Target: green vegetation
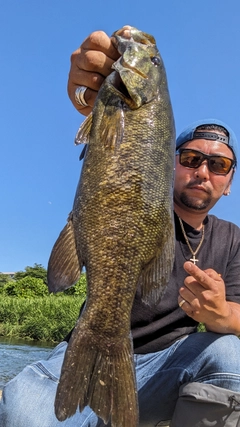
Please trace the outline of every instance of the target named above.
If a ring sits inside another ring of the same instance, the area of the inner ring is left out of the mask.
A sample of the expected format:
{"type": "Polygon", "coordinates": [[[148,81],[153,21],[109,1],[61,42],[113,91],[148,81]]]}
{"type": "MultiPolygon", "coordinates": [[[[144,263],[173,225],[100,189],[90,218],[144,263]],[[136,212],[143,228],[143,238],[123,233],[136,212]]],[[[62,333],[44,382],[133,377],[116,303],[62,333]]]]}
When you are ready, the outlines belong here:
{"type": "Polygon", "coordinates": [[[47,284],[47,270],[40,264],[35,263],[33,267],[27,266],[25,269],[25,271],[20,271],[15,273],[14,276],[14,280],[16,281],[27,277],[31,277],[39,279],[42,279],[45,284],[47,284]]]}
{"type": "Polygon", "coordinates": [[[74,287],[55,295],[49,293],[46,284],[46,271],[43,266],[35,263],[34,267],[26,267],[25,271],[17,272],[11,280],[4,278],[4,274],[0,273],[0,335],[13,337],[56,342],[61,341],[74,326],[78,317],[81,305],[85,299],[86,293],[86,277],[83,273],[81,278],[74,287]]]}
{"type": "MultiPolygon", "coordinates": [[[[86,297],[86,275],[82,274],[80,280],[72,287],[65,291],[55,295],[49,294],[47,286],[47,272],[41,264],[34,264],[33,267],[26,267],[24,271],[15,272],[13,280],[0,272],[0,336],[4,336],[55,342],[59,342],[68,334],[75,324],[79,314],[80,308],[86,297]]],[[[204,325],[200,324],[198,330],[200,333],[205,331],[204,325]]]]}

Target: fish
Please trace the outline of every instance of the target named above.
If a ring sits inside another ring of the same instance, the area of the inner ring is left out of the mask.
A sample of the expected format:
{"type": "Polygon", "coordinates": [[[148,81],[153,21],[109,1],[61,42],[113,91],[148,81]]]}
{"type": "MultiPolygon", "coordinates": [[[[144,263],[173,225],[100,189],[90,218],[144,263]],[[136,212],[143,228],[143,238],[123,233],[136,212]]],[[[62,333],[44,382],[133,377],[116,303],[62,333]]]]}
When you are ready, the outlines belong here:
{"type": "Polygon", "coordinates": [[[120,57],[113,65],[113,70],[101,86],[92,111],[81,125],[76,136],[76,144],[86,144],[82,168],[71,213],[51,252],[48,265],[48,286],[50,292],[59,292],[75,284],[85,268],[87,279],[87,295],[84,307],[72,333],[65,355],[55,399],[55,413],[58,420],[63,421],[88,405],[106,425],[109,421],[112,427],[134,427],[138,425],[139,413],[131,331],[131,312],[136,291],[140,287],[143,301],[150,306],[159,302],[163,295],[173,267],[175,242],[173,212],[173,190],[175,147],[175,127],[165,68],[154,37],[134,27],[124,27],[114,33],[112,39],[120,57]]]}

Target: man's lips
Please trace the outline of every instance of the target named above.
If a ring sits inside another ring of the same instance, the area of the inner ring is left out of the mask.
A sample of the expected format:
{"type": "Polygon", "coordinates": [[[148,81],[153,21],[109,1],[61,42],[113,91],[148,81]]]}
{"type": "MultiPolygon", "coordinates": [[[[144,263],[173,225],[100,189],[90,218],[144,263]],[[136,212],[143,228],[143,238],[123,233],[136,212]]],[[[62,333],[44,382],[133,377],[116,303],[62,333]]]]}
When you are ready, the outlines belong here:
{"type": "Polygon", "coordinates": [[[208,194],[212,194],[211,193],[210,189],[206,188],[205,186],[198,184],[190,184],[185,188],[192,190],[194,190],[204,192],[208,194]]]}

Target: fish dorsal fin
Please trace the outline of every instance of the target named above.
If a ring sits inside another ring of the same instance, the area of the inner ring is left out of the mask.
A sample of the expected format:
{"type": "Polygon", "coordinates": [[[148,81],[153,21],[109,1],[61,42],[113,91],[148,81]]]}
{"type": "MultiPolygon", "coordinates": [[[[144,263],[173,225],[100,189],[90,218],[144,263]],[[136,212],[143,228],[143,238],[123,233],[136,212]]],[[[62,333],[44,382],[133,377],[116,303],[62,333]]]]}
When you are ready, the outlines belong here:
{"type": "Polygon", "coordinates": [[[173,268],[175,248],[175,233],[173,225],[168,230],[165,242],[163,244],[162,248],[159,249],[155,257],[143,271],[140,277],[139,284],[141,288],[142,300],[149,305],[156,304],[160,301],[163,295],[170,278],[171,273],[173,268]]]}
{"type": "Polygon", "coordinates": [[[77,253],[75,240],[72,219],[70,218],[68,222],[64,228],[61,232],[52,250],[48,264],[47,278],[49,291],[54,293],[65,290],[73,285],[79,280],[81,272],[82,266],[79,261],[77,253]]]}
{"type": "Polygon", "coordinates": [[[89,141],[90,133],[92,125],[92,111],[86,118],[80,126],[77,132],[75,139],[75,145],[83,144],[87,144],[89,141]]]}

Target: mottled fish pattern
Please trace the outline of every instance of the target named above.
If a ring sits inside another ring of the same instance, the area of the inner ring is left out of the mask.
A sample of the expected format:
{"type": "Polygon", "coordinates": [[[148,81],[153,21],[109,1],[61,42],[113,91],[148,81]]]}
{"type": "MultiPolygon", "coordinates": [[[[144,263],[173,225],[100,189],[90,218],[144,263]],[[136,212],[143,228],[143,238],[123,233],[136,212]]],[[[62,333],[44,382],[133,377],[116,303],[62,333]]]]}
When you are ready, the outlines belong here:
{"type": "Polygon", "coordinates": [[[87,274],[87,297],[85,307],[72,333],[65,357],[55,399],[55,410],[57,418],[62,421],[89,405],[105,423],[110,422],[112,427],[134,427],[138,425],[138,404],[130,327],[131,310],[137,286],[141,287],[143,300],[150,305],[158,302],[162,296],[172,270],[174,255],[174,236],[172,192],[175,150],[175,132],[174,121],[164,65],[154,38],[150,35],[131,27],[126,36],[122,29],[113,34],[115,45],[121,56],[113,65],[113,72],[107,77],[100,90],[92,112],[80,127],[76,139],[77,143],[86,143],[86,152],[72,210],[67,223],[54,246],[49,260],[48,271],[48,283],[50,291],[56,292],[72,286],[79,278],[84,266],[87,274]]]}

